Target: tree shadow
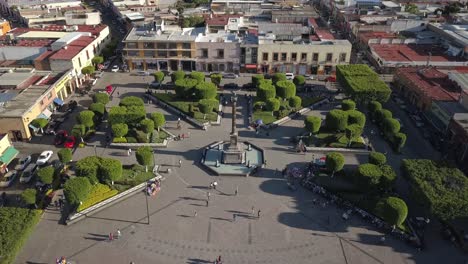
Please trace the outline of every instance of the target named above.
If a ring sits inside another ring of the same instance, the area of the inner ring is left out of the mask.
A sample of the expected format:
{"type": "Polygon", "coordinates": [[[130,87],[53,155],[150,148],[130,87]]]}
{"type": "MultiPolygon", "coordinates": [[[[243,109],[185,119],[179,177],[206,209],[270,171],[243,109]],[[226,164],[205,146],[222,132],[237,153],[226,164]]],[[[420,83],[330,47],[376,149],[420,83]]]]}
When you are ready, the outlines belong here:
{"type": "Polygon", "coordinates": [[[214,262],[210,260],[206,260],[195,258],[190,258],[187,260],[187,264],[193,264],[208,263],[212,263],[214,262]]]}

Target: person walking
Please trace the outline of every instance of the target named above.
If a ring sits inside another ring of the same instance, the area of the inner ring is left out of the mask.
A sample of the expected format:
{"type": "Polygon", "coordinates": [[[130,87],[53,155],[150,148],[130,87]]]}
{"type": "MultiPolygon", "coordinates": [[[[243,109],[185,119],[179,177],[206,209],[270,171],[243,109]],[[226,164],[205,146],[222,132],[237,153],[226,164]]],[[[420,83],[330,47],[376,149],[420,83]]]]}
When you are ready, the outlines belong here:
{"type": "Polygon", "coordinates": [[[261,210],[258,210],[257,217],[259,219],[261,214],[261,210]]]}
{"type": "Polygon", "coordinates": [[[218,184],[217,181],[214,181],[213,184],[213,188],[216,190],[218,184]]]}
{"type": "Polygon", "coordinates": [[[117,229],[117,239],[120,239],[121,235],[121,233],[120,229],[117,229]]]}
{"type": "Polygon", "coordinates": [[[128,156],[130,156],[132,152],[131,148],[129,148],[128,151],[128,156]]]}
{"type": "Polygon", "coordinates": [[[206,200],[206,207],[210,206],[209,205],[209,200],[206,200]]]}
{"type": "Polygon", "coordinates": [[[236,218],[236,214],[234,212],[233,217],[233,222],[235,222],[236,218]]]}
{"type": "Polygon", "coordinates": [[[210,192],[207,192],[207,200],[210,200],[210,192]]]}
{"type": "Polygon", "coordinates": [[[194,217],[197,217],[197,211],[194,212],[194,217]]]}
{"type": "Polygon", "coordinates": [[[180,158],[179,160],[179,168],[180,168],[182,164],[182,160],[180,158]]]}
{"type": "Polygon", "coordinates": [[[109,233],[109,241],[112,241],[113,239],[113,233],[111,233],[113,232],[109,233]]]}
{"type": "Polygon", "coordinates": [[[237,196],[238,192],[238,186],[236,186],[235,192],[235,196],[237,196]]]}
{"type": "Polygon", "coordinates": [[[253,205],[251,209],[251,214],[254,215],[255,211],[255,209],[253,205]]]}

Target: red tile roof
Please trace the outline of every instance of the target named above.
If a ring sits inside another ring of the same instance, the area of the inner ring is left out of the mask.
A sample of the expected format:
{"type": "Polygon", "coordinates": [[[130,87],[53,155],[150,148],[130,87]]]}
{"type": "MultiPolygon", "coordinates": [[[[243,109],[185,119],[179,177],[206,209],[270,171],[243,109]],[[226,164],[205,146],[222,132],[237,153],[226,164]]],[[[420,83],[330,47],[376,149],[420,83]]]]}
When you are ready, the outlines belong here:
{"type": "Polygon", "coordinates": [[[75,57],[81,50],[89,45],[94,39],[93,37],[82,36],[76,40],[72,42],[68,45],[57,51],[51,57],[50,55],[50,59],[63,60],[69,60],[75,57]]]}
{"type": "Polygon", "coordinates": [[[359,33],[359,38],[362,42],[366,44],[368,43],[370,39],[391,39],[398,38],[398,35],[394,33],[382,32],[374,32],[370,31],[372,32],[363,32],[359,33]]]}
{"type": "Polygon", "coordinates": [[[320,40],[333,40],[335,39],[333,35],[326,29],[317,29],[315,30],[316,34],[320,40]]]}
{"type": "Polygon", "coordinates": [[[205,21],[206,25],[211,26],[224,26],[228,24],[229,18],[238,18],[242,16],[238,15],[212,15],[211,19],[209,15],[206,15],[205,17],[205,21]]]}
{"type": "Polygon", "coordinates": [[[309,25],[313,27],[314,28],[319,28],[319,27],[315,19],[316,18],[309,18],[308,21],[309,21],[309,25]]]}
{"type": "Polygon", "coordinates": [[[427,61],[429,57],[429,52],[431,52],[431,61],[443,62],[452,61],[458,61],[457,58],[447,56],[444,52],[446,50],[430,45],[406,44],[372,44],[368,46],[370,46],[378,56],[384,60],[389,61],[400,61],[404,62],[419,61],[427,61]]]}
{"type": "Polygon", "coordinates": [[[460,91],[452,82],[448,80],[447,74],[441,72],[434,68],[419,68],[409,67],[407,68],[399,68],[397,71],[396,76],[405,79],[412,85],[414,89],[420,91],[434,100],[439,101],[457,101],[459,97],[460,91]]]}
{"type": "Polygon", "coordinates": [[[54,51],[47,51],[43,53],[39,56],[34,59],[34,61],[41,61],[47,59],[56,52],[54,51]]]}

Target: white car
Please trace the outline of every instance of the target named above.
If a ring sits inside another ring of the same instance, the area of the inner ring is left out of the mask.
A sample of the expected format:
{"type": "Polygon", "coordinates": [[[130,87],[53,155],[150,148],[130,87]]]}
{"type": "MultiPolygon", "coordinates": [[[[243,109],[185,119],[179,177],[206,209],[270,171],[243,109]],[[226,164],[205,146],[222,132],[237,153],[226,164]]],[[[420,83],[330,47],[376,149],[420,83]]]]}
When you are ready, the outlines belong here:
{"type": "Polygon", "coordinates": [[[42,165],[46,164],[53,154],[53,151],[43,151],[38,158],[36,162],[37,165],[42,165]]]}
{"type": "Polygon", "coordinates": [[[237,74],[231,73],[225,73],[224,76],[224,78],[229,79],[235,79],[239,77],[237,74]]]}
{"type": "Polygon", "coordinates": [[[33,177],[34,176],[38,166],[35,164],[29,164],[22,173],[20,178],[19,181],[21,183],[26,183],[30,182],[33,177]]]}
{"type": "Polygon", "coordinates": [[[119,66],[115,65],[114,65],[111,70],[111,72],[118,72],[119,70],[119,66]]]}
{"type": "Polygon", "coordinates": [[[32,159],[30,155],[25,157],[18,161],[20,162],[15,166],[15,170],[20,171],[24,170],[27,166],[28,165],[30,164],[32,159]]]}
{"type": "Polygon", "coordinates": [[[11,185],[17,176],[18,174],[19,173],[15,170],[11,170],[2,177],[0,177],[0,187],[7,187],[11,185]]]}
{"type": "Polygon", "coordinates": [[[285,76],[286,74],[286,79],[289,80],[293,80],[294,78],[294,74],[292,73],[286,73],[285,76]]]}

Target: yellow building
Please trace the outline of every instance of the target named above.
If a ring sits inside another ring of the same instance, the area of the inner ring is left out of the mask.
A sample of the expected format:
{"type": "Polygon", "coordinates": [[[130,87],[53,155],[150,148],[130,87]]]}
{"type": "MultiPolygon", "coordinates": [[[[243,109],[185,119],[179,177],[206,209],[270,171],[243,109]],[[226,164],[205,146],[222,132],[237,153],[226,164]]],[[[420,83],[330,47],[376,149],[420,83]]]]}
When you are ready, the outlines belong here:
{"type": "Polygon", "coordinates": [[[49,119],[56,106],[63,104],[63,100],[73,92],[71,82],[71,76],[70,71],[60,73],[56,73],[48,71],[39,71],[32,70],[28,71],[16,71],[0,74],[0,89],[9,89],[0,95],[0,104],[3,104],[0,108],[0,133],[6,133],[12,141],[22,141],[31,140],[33,133],[39,129],[31,125],[32,121],[37,118],[44,118],[49,119]]]}
{"type": "Polygon", "coordinates": [[[0,174],[4,173],[6,172],[6,168],[11,161],[18,155],[19,151],[14,148],[11,144],[11,142],[6,134],[1,134],[0,137],[0,174]]]}
{"type": "Polygon", "coordinates": [[[11,30],[11,27],[9,21],[5,20],[0,20],[0,36],[3,36],[4,35],[11,30]]]}

